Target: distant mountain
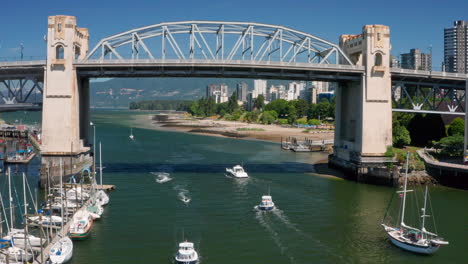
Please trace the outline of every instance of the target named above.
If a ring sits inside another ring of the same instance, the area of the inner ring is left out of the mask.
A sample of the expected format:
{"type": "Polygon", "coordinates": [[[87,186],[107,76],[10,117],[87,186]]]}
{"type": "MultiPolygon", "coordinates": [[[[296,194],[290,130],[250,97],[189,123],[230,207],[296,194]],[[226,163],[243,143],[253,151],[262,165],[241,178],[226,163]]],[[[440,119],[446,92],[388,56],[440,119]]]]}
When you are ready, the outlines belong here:
{"type": "MultiPolygon", "coordinates": [[[[128,107],[129,103],[134,101],[151,100],[196,100],[205,96],[207,85],[223,83],[228,85],[230,94],[235,91],[237,83],[242,82],[246,82],[251,91],[253,88],[253,79],[242,79],[202,78],[181,78],[167,77],[165,78],[115,78],[100,82],[91,82],[91,106],[96,107],[128,107]]],[[[272,80],[268,80],[268,86],[282,84],[286,85],[289,81],[272,80]]]]}

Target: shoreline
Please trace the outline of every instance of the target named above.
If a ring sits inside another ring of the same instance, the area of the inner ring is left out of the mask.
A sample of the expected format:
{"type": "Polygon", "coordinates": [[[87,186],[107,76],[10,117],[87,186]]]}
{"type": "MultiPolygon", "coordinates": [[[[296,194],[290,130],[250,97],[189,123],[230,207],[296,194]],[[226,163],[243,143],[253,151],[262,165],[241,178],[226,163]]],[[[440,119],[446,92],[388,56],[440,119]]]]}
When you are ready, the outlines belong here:
{"type": "Polygon", "coordinates": [[[163,131],[172,131],[211,136],[240,139],[258,140],[276,143],[281,143],[281,140],[289,137],[293,138],[315,140],[324,140],[333,139],[334,135],[334,131],[328,130],[317,130],[312,132],[306,133],[304,128],[286,127],[275,125],[270,125],[247,123],[236,121],[215,120],[207,118],[202,119],[192,118],[186,115],[178,114],[164,114],[162,115],[148,114],[145,119],[150,122],[150,128],[163,131]]]}

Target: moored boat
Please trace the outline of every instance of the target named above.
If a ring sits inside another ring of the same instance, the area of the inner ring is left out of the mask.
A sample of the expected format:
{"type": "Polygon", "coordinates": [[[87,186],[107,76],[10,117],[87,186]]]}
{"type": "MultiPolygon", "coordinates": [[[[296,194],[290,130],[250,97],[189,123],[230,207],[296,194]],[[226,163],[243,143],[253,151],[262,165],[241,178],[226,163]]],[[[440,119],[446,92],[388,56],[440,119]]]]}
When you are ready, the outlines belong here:
{"type": "Polygon", "coordinates": [[[54,244],[50,250],[50,259],[51,263],[56,264],[60,264],[65,263],[71,259],[73,254],[73,244],[72,240],[68,237],[63,237],[58,241],[54,244]]]}
{"type": "Polygon", "coordinates": [[[86,239],[89,235],[91,231],[93,224],[93,218],[91,214],[85,210],[79,210],[73,217],[68,236],[72,239],[75,240],[81,240],[86,239]]]}

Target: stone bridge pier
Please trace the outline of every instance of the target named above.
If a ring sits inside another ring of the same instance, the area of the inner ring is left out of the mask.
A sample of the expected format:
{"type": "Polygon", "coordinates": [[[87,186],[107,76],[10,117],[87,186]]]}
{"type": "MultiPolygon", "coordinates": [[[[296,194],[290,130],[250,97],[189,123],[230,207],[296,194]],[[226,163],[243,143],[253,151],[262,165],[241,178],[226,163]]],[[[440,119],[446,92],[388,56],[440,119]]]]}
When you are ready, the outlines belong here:
{"type": "Polygon", "coordinates": [[[391,48],[389,27],[381,25],[367,25],[363,27],[362,34],[356,35],[341,35],[340,40],[340,47],[356,65],[364,66],[365,70],[360,81],[355,82],[351,81],[340,83],[336,95],[335,145],[333,154],[329,156],[329,165],[343,169],[356,176],[358,181],[363,181],[381,183],[393,183],[392,173],[387,169],[386,163],[391,162],[391,158],[384,157],[387,147],[392,145],[392,110],[391,91],[390,52],[391,48]]]}
{"type": "Polygon", "coordinates": [[[86,55],[88,48],[88,29],[76,27],[76,18],[72,16],[49,16],[48,21],[47,48],[47,61],[46,66],[43,98],[42,129],[43,134],[41,152],[42,156],[41,173],[41,186],[46,185],[48,178],[57,183],[60,175],[60,163],[62,163],[62,169],[65,176],[69,176],[78,173],[84,168],[92,165],[92,158],[90,157],[89,134],[89,79],[79,78],[73,64],[73,60],[82,58],[86,55]]]}

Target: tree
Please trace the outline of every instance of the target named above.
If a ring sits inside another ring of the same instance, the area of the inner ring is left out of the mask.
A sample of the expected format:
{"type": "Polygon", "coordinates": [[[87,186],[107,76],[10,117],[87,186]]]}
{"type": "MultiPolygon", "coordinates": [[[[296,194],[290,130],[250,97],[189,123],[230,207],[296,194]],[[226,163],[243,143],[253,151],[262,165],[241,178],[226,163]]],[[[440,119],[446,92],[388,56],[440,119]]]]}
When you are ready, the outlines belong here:
{"type": "Polygon", "coordinates": [[[265,106],[265,99],[263,94],[260,94],[254,101],[254,108],[258,110],[262,110],[265,106]]]}
{"type": "Polygon", "coordinates": [[[269,111],[275,111],[278,115],[280,117],[284,117],[287,115],[288,111],[288,101],[287,101],[283,99],[277,99],[279,100],[275,100],[266,105],[264,110],[269,111]]]}
{"type": "Polygon", "coordinates": [[[444,155],[449,156],[463,156],[464,138],[464,136],[460,135],[456,135],[442,138],[439,142],[435,142],[434,146],[439,149],[441,149],[441,153],[444,155]]]}
{"type": "Polygon", "coordinates": [[[293,105],[289,105],[288,108],[288,123],[290,124],[294,124],[294,123],[297,119],[297,112],[294,106],[293,105]]]}
{"type": "Polygon", "coordinates": [[[396,147],[400,147],[400,148],[410,144],[411,143],[411,139],[409,131],[403,126],[399,125],[395,126],[394,125],[392,129],[393,137],[393,145],[396,147]]]}
{"type": "Polygon", "coordinates": [[[464,135],[465,121],[461,118],[458,117],[454,119],[448,127],[447,132],[447,133],[449,136],[460,135],[464,135]]]}
{"type": "Polygon", "coordinates": [[[258,119],[258,117],[260,113],[257,111],[250,111],[252,112],[247,112],[245,115],[244,120],[249,123],[256,122],[258,119]]]}
{"type": "Polygon", "coordinates": [[[299,100],[294,100],[290,102],[293,104],[297,112],[298,117],[302,117],[307,115],[308,111],[308,104],[305,100],[301,99],[297,99],[299,100]]]}
{"type": "Polygon", "coordinates": [[[270,124],[274,123],[277,119],[278,118],[278,114],[273,110],[269,111],[264,111],[261,117],[261,122],[264,124],[270,124]]]}
{"type": "Polygon", "coordinates": [[[233,113],[235,111],[239,108],[237,101],[238,96],[237,91],[234,91],[230,97],[227,104],[228,107],[227,110],[229,113],[233,113]]]}

